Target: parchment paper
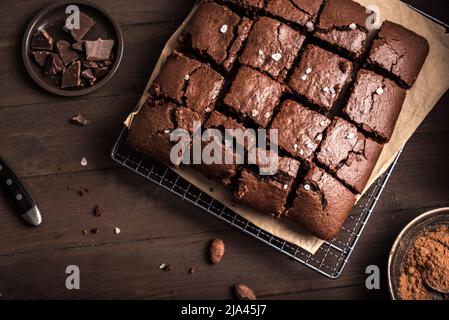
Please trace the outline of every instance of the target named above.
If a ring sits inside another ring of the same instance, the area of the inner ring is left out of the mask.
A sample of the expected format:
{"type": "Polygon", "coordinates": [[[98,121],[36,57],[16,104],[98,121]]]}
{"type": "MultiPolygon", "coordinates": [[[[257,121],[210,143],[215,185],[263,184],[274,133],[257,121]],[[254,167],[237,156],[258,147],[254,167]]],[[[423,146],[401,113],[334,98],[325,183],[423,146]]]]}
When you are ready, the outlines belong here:
{"type": "MultiPolygon", "coordinates": [[[[409,91],[393,135],[390,141],[385,147],[370,178],[366,191],[389,167],[401,149],[406,143],[449,87],[449,35],[445,34],[444,28],[411,9],[398,0],[355,0],[366,6],[371,5],[378,5],[381,21],[388,20],[401,24],[423,36],[430,42],[430,53],[414,87],[409,91]]],[[[208,179],[197,171],[187,167],[174,170],[184,178],[200,189],[225,205],[231,208],[237,213],[259,227],[314,254],[324,242],[286,218],[277,220],[249,208],[233,203],[231,199],[231,194],[216,182],[208,179]],[[210,191],[212,186],[214,191],[210,191]]],[[[129,128],[134,118],[148,97],[148,90],[169,55],[175,47],[179,35],[196,10],[197,4],[180,27],[169,40],[164,48],[156,66],[147,85],[145,92],[139,102],[136,111],[129,115],[125,123],[129,128]]]]}

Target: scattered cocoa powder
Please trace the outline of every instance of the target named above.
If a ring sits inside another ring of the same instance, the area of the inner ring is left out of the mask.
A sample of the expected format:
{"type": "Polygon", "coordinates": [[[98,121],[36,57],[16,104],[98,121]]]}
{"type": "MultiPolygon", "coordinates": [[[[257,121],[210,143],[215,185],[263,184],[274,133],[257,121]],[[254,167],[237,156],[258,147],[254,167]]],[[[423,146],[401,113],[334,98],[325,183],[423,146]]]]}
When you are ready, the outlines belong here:
{"type": "Polygon", "coordinates": [[[399,296],[404,300],[432,300],[433,296],[428,284],[435,288],[445,289],[449,289],[449,227],[446,225],[440,225],[435,228],[429,229],[422,232],[415,240],[408,250],[404,267],[399,279],[399,296]]]}

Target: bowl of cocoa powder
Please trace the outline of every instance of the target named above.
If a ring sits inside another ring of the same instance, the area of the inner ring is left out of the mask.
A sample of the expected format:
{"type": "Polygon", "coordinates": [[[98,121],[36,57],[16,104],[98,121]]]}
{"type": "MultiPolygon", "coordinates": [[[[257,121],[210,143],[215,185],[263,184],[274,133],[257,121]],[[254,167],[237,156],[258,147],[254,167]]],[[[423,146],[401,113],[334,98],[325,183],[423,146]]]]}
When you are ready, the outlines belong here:
{"type": "Polygon", "coordinates": [[[449,299],[449,294],[441,293],[449,290],[449,208],[442,208],[427,212],[419,216],[408,224],[400,233],[395,242],[390,253],[388,265],[388,277],[390,296],[395,300],[442,300],[449,299]]]}

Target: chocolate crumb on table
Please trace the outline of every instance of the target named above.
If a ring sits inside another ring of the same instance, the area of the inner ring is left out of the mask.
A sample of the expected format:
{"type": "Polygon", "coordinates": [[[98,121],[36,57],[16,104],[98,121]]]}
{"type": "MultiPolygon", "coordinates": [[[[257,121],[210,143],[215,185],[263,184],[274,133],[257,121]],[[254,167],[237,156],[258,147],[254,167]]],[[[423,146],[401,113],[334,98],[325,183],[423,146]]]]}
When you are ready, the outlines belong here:
{"type": "Polygon", "coordinates": [[[292,74],[289,84],[292,89],[301,96],[305,98],[308,102],[313,104],[324,110],[331,110],[338,99],[342,91],[351,79],[353,65],[350,61],[312,44],[306,47],[301,57],[301,61],[292,74]]]}
{"type": "Polygon", "coordinates": [[[265,17],[261,17],[254,25],[247,39],[245,47],[240,58],[241,63],[252,67],[266,73],[275,78],[281,81],[286,77],[287,73],[291,68],[296,57],[306,37],[286,25],[278,21],[265,17]]]}
{"type": "Polygon", "coordinates": [[[323,143],[317,156],[317,160],[331,171],[342,181],[358,193],[361,193],[364,189],[384,146],[371,139],[367,138],[361,133],[357,131],[357,128],[341,118],[336,118],[330,127],[328,127],[323,143]]]}
{"type": "Polygon", "coordinates": [[[429,53],[429,43],[425,38],[402,26],[386,20],[383,24],[377,37],[374,42],[368,58],[368,63],[396,79],[400,84],[406,88],[411,88],[414,84],[420,72],[429,53]]]}
{"type": "Polygon", "coordinates": [[[406,91],[398,86],[394,82],[368,70],[359,70],[348,101],[342,111],[345,116],[359,126],[363,131],[374,136],[378,139],[383,142],[389,141],[392,135],[406,96],[406,91]]]}
{"type": "Polygon", "coordinates": [[[332,46],[335,46],[339,49],[348,53],[354,58],[358,58],[366,51],[368,44],[368,38],[374,30],[368,30],[367,25],[368,18],[371,14],[367,9],[358,3],[351,0],[331,0],[327,1],[321,14],[317,28],[314,36],[328,43],[332,46]]]}

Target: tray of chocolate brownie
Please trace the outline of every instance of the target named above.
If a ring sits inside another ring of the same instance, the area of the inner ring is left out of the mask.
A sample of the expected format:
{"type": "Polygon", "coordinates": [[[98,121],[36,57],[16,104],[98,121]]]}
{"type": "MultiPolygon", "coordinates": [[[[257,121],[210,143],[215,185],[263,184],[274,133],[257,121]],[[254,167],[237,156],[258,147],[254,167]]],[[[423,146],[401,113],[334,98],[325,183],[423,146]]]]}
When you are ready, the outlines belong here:
{"type": "Polygon", "coordinates": [[[449,38],[441,25],[399,1],[327,0],[323,1],[245,0],[201,0],[197,4],[165,46],[135,111],[126,119],[124,128],[112,150],[112,158],[122,165],[301,263],[330,278],[336,278],[341,274],[392,173],[404,146],[449,86],[449,75],[445,71],[449,66],[449,38]]]}

